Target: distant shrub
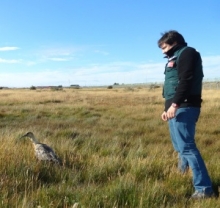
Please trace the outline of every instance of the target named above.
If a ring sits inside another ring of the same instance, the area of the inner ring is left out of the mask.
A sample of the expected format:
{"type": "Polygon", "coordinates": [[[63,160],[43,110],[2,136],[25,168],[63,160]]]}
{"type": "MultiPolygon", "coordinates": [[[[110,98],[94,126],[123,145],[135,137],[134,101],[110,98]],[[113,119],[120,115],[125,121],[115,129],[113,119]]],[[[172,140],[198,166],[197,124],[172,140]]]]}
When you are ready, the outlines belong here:
{"type": "Polygon", "coordinates": [[[59,86],[52,86],[50,89],[53,91],[58,91],[63,90],[63,88],[60,84],[59,86]]]}
{"type": "Polygon", "coordinates": [[[149,90],[153,90],[157,88],[160,88],[160,86],[155,84],[151,84],[149,87],[149,90]]]}
{"type": "Polygon", "coordinates": [[[70,85],[71,88],[76,89],[80,89],[80,86],[77,84],[73,85],[70,85]]]}
{"type": "Polygon", "coordinates": [[[30,89],[31,90],[36,90],[36,87],[35,86],[31,86],[30,89]]]}
{"type": "Polygon", "coordinates": [[[134,88],[130,87],[127,87],[123,90],[126,91],[134,91],[134,88]]]}
{"type": "Polygon", "coordinates": [[[113,86],[108,86],[107,89],[113,89],[113,86]]]}

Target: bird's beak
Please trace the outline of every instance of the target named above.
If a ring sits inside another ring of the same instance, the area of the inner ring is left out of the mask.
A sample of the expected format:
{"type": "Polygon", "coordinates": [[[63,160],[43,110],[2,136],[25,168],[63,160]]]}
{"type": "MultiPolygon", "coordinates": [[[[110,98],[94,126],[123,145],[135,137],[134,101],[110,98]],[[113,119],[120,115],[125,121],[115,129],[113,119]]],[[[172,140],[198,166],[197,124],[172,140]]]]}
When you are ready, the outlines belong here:
{"type": "Polygon", "coordinates": [[[16,140],[16,143],[23,141],[24,140],[20,140],[24,138],[24,136],[20,136],[22,137],[18,137],[16,140]]]}

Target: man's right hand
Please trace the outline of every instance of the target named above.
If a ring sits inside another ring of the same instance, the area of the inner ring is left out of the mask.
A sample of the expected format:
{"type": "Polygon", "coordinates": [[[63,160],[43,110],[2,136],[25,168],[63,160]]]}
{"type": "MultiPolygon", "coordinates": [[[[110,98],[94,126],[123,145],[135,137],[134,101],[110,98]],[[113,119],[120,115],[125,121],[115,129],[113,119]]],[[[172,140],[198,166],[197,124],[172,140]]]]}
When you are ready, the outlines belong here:
{"type": "Polygon", "coordinates": [[[167,115],[168,114],[164,111],[161,116],[161,117],[163,121],[167,121],[168,120],[167,115]]]}

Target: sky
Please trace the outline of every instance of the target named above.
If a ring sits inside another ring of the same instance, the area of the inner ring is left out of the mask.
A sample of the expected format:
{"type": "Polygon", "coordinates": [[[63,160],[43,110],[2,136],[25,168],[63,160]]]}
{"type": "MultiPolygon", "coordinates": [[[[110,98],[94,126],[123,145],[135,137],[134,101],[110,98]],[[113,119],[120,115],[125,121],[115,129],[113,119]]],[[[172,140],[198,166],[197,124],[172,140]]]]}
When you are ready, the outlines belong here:
{"type": "Polygon", "coordinates": [[[166,60],[157,45],[158,40],[165,31],[176,30],[182,34],[189,46],[196,48],[200,53],[203,60],[204,80],[220,80],[220,0],[202,0],[198,1],[188,0],[176,1],[154,0],[33,0],[1,0],[0,5],[0,86],[9,87],[54,86],[60,85],[65,86],[76,84],[83,86],[92,86],[111,85],[115,83],[123,84],[146,83],[161,83],[164,79],[164,68],[166,60]]]}

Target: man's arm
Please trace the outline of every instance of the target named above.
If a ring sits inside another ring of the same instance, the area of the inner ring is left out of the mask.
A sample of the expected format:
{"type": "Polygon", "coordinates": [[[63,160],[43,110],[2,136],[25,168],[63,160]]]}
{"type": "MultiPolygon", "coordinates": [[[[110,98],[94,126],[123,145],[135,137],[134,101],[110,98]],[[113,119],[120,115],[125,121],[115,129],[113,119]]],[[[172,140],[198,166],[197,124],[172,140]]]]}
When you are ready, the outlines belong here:
{"type": "Polygon", "coordinates": [[[195,64],[200,55],[199,54],[194,48],[191,48],[189,47],[182,52],[179,58],[177,65],[179,81],[174,98],[173,99],[173,103],[180,105],[186,99],[189,94],[192,83],[193,75],[194,77],[195,64]]]}

